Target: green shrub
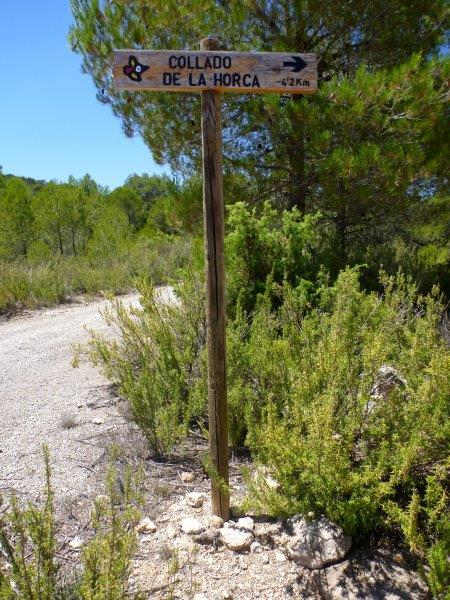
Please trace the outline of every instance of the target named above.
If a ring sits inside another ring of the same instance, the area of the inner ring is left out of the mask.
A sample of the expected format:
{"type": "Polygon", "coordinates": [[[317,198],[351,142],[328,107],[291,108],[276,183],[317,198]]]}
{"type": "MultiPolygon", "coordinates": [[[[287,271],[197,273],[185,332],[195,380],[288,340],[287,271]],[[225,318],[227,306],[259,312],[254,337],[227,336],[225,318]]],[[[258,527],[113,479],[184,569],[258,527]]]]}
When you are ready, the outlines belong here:
{"type": "Polygon", "coordinates": [[[255,208],[251,209],[242,201],[229,207],[228,226],[229,230],[226,239],[227,273],[227,291],[230,313],[234,317],[236,307],[240,306],[248,313],[253,312],[258,296],[271,287],[266,285],[268,280],[280,284],[287,280],[294,288],[301,284],[305,288],[312,289],[320,270],[324,232],[319,229],[320,214],[303,216],[297,209],[278,211],[267,201],[260,211],[255,208]]]}
{"type": "Polygon", "coordinates": [[[12,312],[21,306],[29,308],[59,304],[74,294],[125,293],[134,288],[136,277],[150,277],[157,283],[167,282],[178,270],[186,266],[191,257],[192,241],[188,238],[160,236],[153,239],[142,237],[127,245],[123,244],[116,253],[112,247],[109,254],[101,253],[97,255],[63,257],[59,256],[40,262],[35,256],[18,261],[10,262],[0,261],[0,313],[12,312]]]}
{"type": "MultiPolygon", "coordinates": [[[[251,317],[238,305],[227,329],[230,443],[235,447],[247,445],[256,464],[262,464],[279,484],[277,488],[266,485],[264,478],[250,478],[246,508],[275,515],[321,513],[338,523],[358,541],[375,532],[389,531],[401,534],[406,545],[421,559],[432,558],[436,586],[443,580],[442,545],[449,532],[448,501],[450,418],[450,353],[438,330],[443,309],[437,290],[425,297],[418,295],[415,285],[401,273],[395,278],[381,275],[382,294],[368,293],[360,288],[357,269],[342,271],[333,287],[324,283],[312,294],[301,280],[296,287],[267,277],[264,292],[257,297],[251,317]],[[377,392],[382,367],[393,373],[394,384],[386,393],[377,392]]],[[[130,401],[134,417],[157,452],[167,452],[196,421],[204,428],[206,418],[206,369],[202,287],[193,276],[178,287],[179,302],[168,306],[159,304],[151,287],[141,286],[143,310],[127,310],[117,301],[107,316],[120,329],[121,337],[111,343],[94,336],[91,342],[91,355],[130,401]]]]}
{"type": "MultiPolygon", "coordinates": [[[[110,468],[107,477],[107,484],[108,496],[97,498],[92,514],[92,525],[94,529],[95,535],[83,550],[82,559],[83,570],[79,584],[79,595],[81,600],[120,600],[130,596],[128,583],[129,583],[131,560],[137,548],[135,529],[140,517],[140,513],[137,505],[143,502],[136,484],[140,484],[139,479],[132,479],[130,470],[126,472],[123,481],[123,489],[118,490],[116,469],[110,468]]],[[[138,595],[134,595],[135,600],[138,600],[138,595]]]]}
{"type": "Polygon", "coordinates": [[[203,294],[198,280],[194,277],[178,289],[179,301],[172,303],[160,303],[155,289],[144,279],[137,285],[141,295],[141,308],[126,309],[118,299],[103,313],[107,322],[117,327],[120,332],[120,339],[109,340],[94,333],[89,344],[89,355],[94,364],[101,366],[108,378],[118,385],[120,393],[128,399],[133,417],[146,436],[150,446],[157,454],[167,453],[186,433],[190,425],[204,413],[204,399],[192,392],[201,379],[203,369],[201,353],[205,343],[205,329],[203,309],[203,294]]]}
{"type": "Polygon", "coordinates": [[[66,296],[66,287],[61,273],[52,262],[39,265],[27,265],[21,261],[15,263],[0,263],[0,313],[14,310],[17,306],[28,307],[34,307],[40,305],[49,305],[61,302],[66,296]]]}
{"type": "Polygon", "coordinates": [[[125,597],[133,597],[138,600],[138,596],[129,594],[128,584],[130,564],[136,547],[135,527],[140,517],[138,506],[141,501],[139,490],[139,478],[132,479],[129,472],[125,474],[123,489],[119,495],[115,483],[117,475],[113,467],[109,469],[107,480],[108,495],[97,499],[92,513],[93,537],[82,550],[81,573],[71,582],[64,581],[60,574],[61,567],[57,559],[58,542],[54,514],[54,495],[51,485],[51,477],[48,450],[44,448],[45,468],[45,497],[43,506],[39,507],[30,503],[23,509],[15,498],[11,498],[11,508],[0,521],[0,548],[5,559],[0,561],[0,600],[121,600],[125,597]]]}
{"type": "Polygon", "coordinates": [[[428,551],[426,556],[429,567],[429,570],[426,575],[430,591],[435,599],[442,600],[450,600],[450,571],[449,566],[450,544],[450,536],[447,525],[447,530],[446,539],[436,542],[428,551]]]}
{"type": "Polygon", "coordinates": [[[417,551],[423,546],[418,531],[429,540],[446,512],[442,470],[449,438],[450,355],[439,335],[437,326],[442,309],[436,296],[418,297],[414,286],[403,277],[384,279],[384,296],[364,293],[359,287],[357,272],[350,270],[342,273],[333,287],[322,289],[321,307],[305,315],[297,311],[289,292],[277,315],[278,330],[273,325],[274,316],[263,306],[257,312],[253,322],[264,337],[252,345],[252,324],[247,353],[254,357],[250,373],[262,379],[266,373],[270,377],[274,366],[261,363],[261,346],[274,347],[274,360],[286,370],[283,387],[269,387],[260,419],[250,420],[247,440],[255,457],[271,468],[280,485],[279,493],[270,495],[264,508],[273,512],[326,514],[354,535],[365,535],[388,518],[400,527],[412,549],[417,551]],[[374,400],[370,393],[382,365],[391,365],[406,381],[406,385],[394,388],[385,400],[374,400]],[[264,312],[266,325],[261,327],[257,322],[264,312]],[[420,512],[420,519],[411,515],[420,512]]]}

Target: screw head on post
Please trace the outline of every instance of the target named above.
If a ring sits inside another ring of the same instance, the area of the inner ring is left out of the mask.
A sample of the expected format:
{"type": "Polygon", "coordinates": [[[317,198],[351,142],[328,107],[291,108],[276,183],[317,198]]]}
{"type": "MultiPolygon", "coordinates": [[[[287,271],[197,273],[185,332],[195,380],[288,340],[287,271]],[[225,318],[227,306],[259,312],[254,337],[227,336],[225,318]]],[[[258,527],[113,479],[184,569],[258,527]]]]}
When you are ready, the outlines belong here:
{"type": "Polygon", "coordinates": [[[216,36],[210,35],[200,41],[200,49],[202,50],[211,51],[218,50],[220,49],[222,45],[220,39],[216,36]]]}

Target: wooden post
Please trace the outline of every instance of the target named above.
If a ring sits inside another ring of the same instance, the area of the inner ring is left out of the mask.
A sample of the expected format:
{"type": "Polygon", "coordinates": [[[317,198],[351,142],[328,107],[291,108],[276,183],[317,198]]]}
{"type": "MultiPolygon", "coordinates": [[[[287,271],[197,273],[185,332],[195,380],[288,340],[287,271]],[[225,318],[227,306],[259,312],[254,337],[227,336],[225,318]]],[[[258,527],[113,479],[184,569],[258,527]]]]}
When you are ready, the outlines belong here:
{"type": "Polygon", "coordinates": [[[159,50],[127,49],[114,51],[114,62],[112,68],[115,85],[117,90],[201,93],[204,191],[205,268],[206,272],[207,304],[206,308],[207,324],[209,433],[212,492],[212,512],[228,521],[229,516],[228,433],[226,387],[224,240],[224,214],[222,166],[221,93],[226,92],[252,94],[256,93],[309,94],[317,91],[317,58],[315,54],[305,54],[281,52],[246,52],[220,51],[218,39],[210,37],[200,41],[200,51],[182,50],[159,50]]]}
{"type": "MultiPolygon", "coordinates": [[[[228,432],[226,386],[225,299],[224,248],[224,212],[222,168],[221,93],[216,91],[203,91],[201,100],[202,108],[203,180],[205,251],[207,336],[208,364],[209,441],[211,466],[213,470],[211,477],[212,512],[225,520],[229,520],[228,432]]],[[[219,43],[216,38],[209,37],[200,41],[201,50],[218,50],[219,43]]]]}

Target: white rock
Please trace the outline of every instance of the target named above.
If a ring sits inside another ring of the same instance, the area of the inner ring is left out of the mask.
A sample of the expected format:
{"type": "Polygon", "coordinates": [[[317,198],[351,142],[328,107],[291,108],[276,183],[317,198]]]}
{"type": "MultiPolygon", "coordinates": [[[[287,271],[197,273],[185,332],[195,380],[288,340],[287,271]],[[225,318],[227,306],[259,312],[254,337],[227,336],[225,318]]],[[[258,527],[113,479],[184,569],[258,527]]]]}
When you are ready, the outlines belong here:
{"type": "Polygon", "coordinates": [[[224,526],[224,522],[222,518],[216,515],[213,515],[209,517],[208,521],[209,527],[213,528],[218,529],[222,528],[224,526]]]}
{"type": "Polygon", "coordinates": [[[263,551],[263,547],[262,546],[259,542],[255,541],[251,544],[250,548],[250,552],[253,553],[260,553],[263,551]]]}
{"type": "Polygon", "coordinates": [[[138,525],[137,524],[136,531],[139,533],[146,534],[155,532],[157,528],[156,525],[150,518],[146,517],[146,518],[142,519],[138,525]]]}
{"type": "Polygon", "coordinates": [[[388,365],[382,365],[377,373],[375,381],[370,392],[370,397],[373,399],[366,405],[366,414],[370,414],[376,407],[377,401],[386,400],[392,390],[396,387],[401,388],[405,388],[407,384],[406,380],[392,367],[388,365]]]}
{"type": "Polygon", "coordinates": [[[211,529],[207,529],[199,534],[194,536],[193,539],[197,544],[206,545],[215,545],[215,543],[220,534],[218,529],[209,528],[211,529]]]}
{"type": "Polygon", "coordinates": [[[69,543],[69,547],[73,550],[79,550],[83,547],[84,543],[84,540],[79,536],[75,536],[69,543]]]}
{"type": "Polygon", "coordinates": [[[278,489],[280,486],[279,482],[276,480],[270,475],[266,475],[265,480],[265,481],[269,488],[274,489],[278,489]]]}
{"type": "Polygon", "coordinates": [[[208,600],[207,596],[205,594],[201,593],[196,593],[193,599],[194,600],[208,600]]]}
{"type": "Polygon", "coordinates": [[[180,478],[182,482],[186,483],[190,483],[194,481],[195,479],[195,473],[191,472],[183,472],[180,474],[180,478]]]}
{"type": "Polygon", "coordinates": [[[220,530],[222,542],[230,549],[236,551],[240,551],[249,549],[252,542],[254,538],[252,533],[246,530],[236,529],[232,527],[225,527],[220,530]]]}
{"type": "Polygon", "coordinates": [[[104,419],[100,418],[101,417],[97,417],[95,418],[94,418],[92,422],[96,425],[100,425],[104,423],[104,419]]]}
{"type": "Polygon", "coordinates": [[[191,507],[198,508],[202,506],[205,500],[205,495],[199,492],[192,492],[186,495],[186,500],[187,504],[191,506],[191,507]]]}
{"type": "Polygon", "coordinates": [[[351,538],[345,536],[341,528],[334,524],[324,517],[313,521],[307,521],[302,517],[298,516],[288,520],[289,530],[292,532],[283,540],[285,544],[287,554],[290,559],[302,565],[311,569],[318,569],[343,559],[350,548],[351,544],[351,538]]]}
{"type": "Polygon", "coordinates": [[[256,482],[261,483],[266,486],[270,488],[275,490],[279,488],[280,486],[279,482],[274,479],[270,472],[268,468],[264,466],[259,466],[253,474],[253,478],[256,482]]]}
{"type": "Polygon", "coordinates": [[[252,518],[250,517],[243,517],[238,520],[237,525],[240,528],[245,529],[249,531],[253,531],[254,529],[254,522],[252,518]]]}
{"type": "Polygon", "coordinates": [[[182,522],[181,527],[183,532],[190,535],[196,535],[200,533],[205,529],[202,523],[198,519],[192,518],[185,518],[182,522]]]}

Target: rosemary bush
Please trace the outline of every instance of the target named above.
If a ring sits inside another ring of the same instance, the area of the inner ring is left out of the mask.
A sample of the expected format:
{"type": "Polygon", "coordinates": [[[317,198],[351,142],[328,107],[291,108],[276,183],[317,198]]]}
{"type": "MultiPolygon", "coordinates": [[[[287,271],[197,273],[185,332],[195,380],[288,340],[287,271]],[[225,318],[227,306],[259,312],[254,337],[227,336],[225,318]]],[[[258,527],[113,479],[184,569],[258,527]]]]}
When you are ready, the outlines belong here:
{"type": "Polygon", "coordinates": [[[141,501],[139,477],[132,478],[129,472],[125,474],[123,488],[119,494],[116,488],[116,470],[110,466],[107,477],[107,495],[96,500],[92,513],[93,538],[83,547],[81,558],[81,569],[73,581],[67,582],[61,575],[61,565],[58,559],[59,544],[55,522],[54,493],[51,484],[51,474],[48,450],[44,447],[45,477],[44,501],[41,507],[30,503],[23,509],[15,498],[11,498],[10,509],[0,520],[0,600],[123,600],[126,596],[138,600],[140,596],[129,592],[129,571],[136,544],[135,526],[140,516],[138,507],[141,501]]]}

